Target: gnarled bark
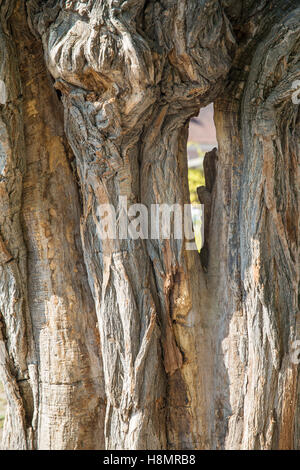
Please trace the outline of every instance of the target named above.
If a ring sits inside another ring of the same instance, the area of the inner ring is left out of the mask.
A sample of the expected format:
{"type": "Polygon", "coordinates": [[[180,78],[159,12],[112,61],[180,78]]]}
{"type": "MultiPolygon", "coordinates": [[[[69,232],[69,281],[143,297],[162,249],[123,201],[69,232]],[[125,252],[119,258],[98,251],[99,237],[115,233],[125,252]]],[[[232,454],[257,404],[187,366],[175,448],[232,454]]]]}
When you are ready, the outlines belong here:
{"type": "Polygon", "coordinates": [[[299,391],[297,392],[299,368],[291,359],[294,342],[299,338],[299,326],[297,298],[299,278],[299,160],[299,107],[292,102],[293,81],[299,77],[299,9],[292,3],[285,5],[285,11],[262,11],[257,33],[260,42],[245,42],[244,51],[236,57],[225,94],[215,103],[215,117],[219,146],[216,183],[214,187],[212,217],[210,224],[210,257],[207,277],[209,289],[216,293],[211,299],[210,311],[215,318],[215,332],[217,356],[223,359],[216,364],[217,385],[215,392],[219,416],[218,425],[219,446],[231,449],[294,449],[299,447],[299,391]]]}

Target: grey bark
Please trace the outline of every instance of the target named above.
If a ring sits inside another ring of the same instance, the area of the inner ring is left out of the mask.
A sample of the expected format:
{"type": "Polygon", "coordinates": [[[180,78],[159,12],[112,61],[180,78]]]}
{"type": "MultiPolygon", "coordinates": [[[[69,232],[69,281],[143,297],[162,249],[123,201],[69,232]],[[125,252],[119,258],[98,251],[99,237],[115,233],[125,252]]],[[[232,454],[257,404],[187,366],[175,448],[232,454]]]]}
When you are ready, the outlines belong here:
{"type": "Polygon", "coordinates": [[[292,85],[299,76],[299,10],[295,2],[267,1],[164,0],[12,1],[1,1],[0,74],[9,96],[1,107],[0,252],[1,372],[10,404],[4,432],[4,446],[11,448],[207,449],[224,448],[299,448],[299,367],[290,361],[292,344],[299,338],[297,328],[299,265],[299,107],[292,102],[292,85]],[[201,254],[185,251],[185,240],[127,240],[103,241],[99,235],[98,205],[110,203],[120,215],[120,196],[127,196],[129,203],[182,205],[189,201],[186,150],[188,120],[214,100],[219,150],[206,158],[206,188],[199,189],[200,200],[205,204],[205,244],[201,254]]]}

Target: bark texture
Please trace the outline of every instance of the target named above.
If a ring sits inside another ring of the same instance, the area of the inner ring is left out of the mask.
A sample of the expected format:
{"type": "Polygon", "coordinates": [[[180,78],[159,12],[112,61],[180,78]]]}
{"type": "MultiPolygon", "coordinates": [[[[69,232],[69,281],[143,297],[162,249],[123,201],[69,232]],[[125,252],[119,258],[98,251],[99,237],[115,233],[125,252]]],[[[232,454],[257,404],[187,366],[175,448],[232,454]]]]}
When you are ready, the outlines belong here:
{"type": "Polygon", "coordinates": [[[99,337],[96,327],[95,309],[87,283],[79,231],[80,206],[77,187],[71,168],[70,153],[63,131],[62,111],[44,64],[41,43],[30,33],[22,1],[12,10],[12,2],[8,2],[12,30],[6,21],[3,25],[1,51],[4,56],[2,76],[8,93],[6,105],[2,108],[1,169],[1,309],[2,341],[1,351],[2,379],[6,387],[8,402],[8,411],[5,423],[3,448],[33,448],[48,449],[101,448],[103,444],[103,410],[105,403],[99,337]]]}
{"type": "Polygon", "coordinates": [[[230,449],[294,449],[299,447],[299,366],[291,361],[292,346],[299,337],[299,308],[298,301],[299,269],[299,106],[293,104],[291,97],[292,84],[300,73],[299,28],[300,10],[290,1],[281,11],[273,10],[261,13],[252,28],[257,28],[258,44],[246,43],[243,51],[235,60],[225,96],[215,102],[215,116],[219,145],[218,171],[214,191],[210,242],[214,247],[210,262],[208,275],[210,288],[219,293],[212,300],[212,311],[219,314],[216,318],[219,357],[224,358],[217,366],[218,385],[217,402],[223,426],[219,420],[220,445],[230,449]]]}
{"type": "Polygon", "coordinates": [[[300,10],[296,2],[276,0],[264,1],[168,0],[0,1],[0,76],[8,93],[0,109],[0,366],[10,405],[4,431],[5,448],[212,449],[299,448],[299,367],[291,362],[291,348],[300,335],[297,329],[299,264],[299,106],[292,103],[293,83],[300,78],[300,10]],[[185,240],[142,239],[103,240],[100,235],[99,205],[112,203],[119,219],[124,218],[124,196],[130,204],[188,204],[186,143],[189,119],[214,100],[219,149],[205,157],[206,186],[198,190],[200,200],[205,206],[205,243],[201,253],[185,250],[185,240]]]}

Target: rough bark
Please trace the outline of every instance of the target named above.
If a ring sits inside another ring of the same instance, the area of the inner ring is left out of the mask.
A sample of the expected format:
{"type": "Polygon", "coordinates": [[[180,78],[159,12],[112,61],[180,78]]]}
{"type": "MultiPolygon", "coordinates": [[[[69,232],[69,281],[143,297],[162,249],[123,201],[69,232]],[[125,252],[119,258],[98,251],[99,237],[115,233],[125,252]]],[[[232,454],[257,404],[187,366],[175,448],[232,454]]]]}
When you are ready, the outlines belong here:
{"type": "Polygon", "coordinates": [[[7,62],[3,62],[3,77],[8,93],[7,102],[2,111],[5,140],[1,140],[3,151],[1,155],[1,248],[1,314],[3,339],[8,338],[2,345],[2,379],[6,387],[8,402],[8,410],[5,422],[3,448],[33,448],[48,449],[103,448],[104,392],[99,337],[96,327],[95,309],[87,283],[79,231],[80,206],[75,179],[71,169],[71,154],[64,136],[62,111],[44,64],[42,46],[29,30],[22,1],[12,10],[12,2],[6,2],[10,5],[11,26],[4,22],[1,46],[7,62]]]}
{"type": "Polygon", "coordinates": [[[298,368],[290,362],[291,346],[296,339],[296,297],[299,276],[298,221],[299,108],[291,102],[292,84],[299,76],[299,10],[293,1],[147,0],[27,1],[1,1],[0,74],[10,96],[1,108],[0,253],[1,370],[10,404],[4,435],[4,446],[12,448],[204,449],[215,448],[295,448],[299,447],[298,368]],[[121,196],[130,204],[183,204],[189,201],[186,154],[188,120],[214,100],[219,151],[206,157],[206,188],[199,189],[200,201],[205,204],[205,244],[201,254],[185,250],[185,240],[156,240],[100,239],[99,205],[111,203],[122,218],[121,196]]]}
{"type": "Polygon", "coordinates": [[[299,449],[299,366],[291,360],[293,345],[299,337],[298,296],[299,274],[299,107],[292,102],[292,84],[299,76],[299,18],[300,11],[293,2],[288,2],[279,10],[262,11],[254,24],[248,23],[246,30],[256,30],[259,41],[244,40],[244,46],[236,57],[225,92],[215,103],[215,118],[219,145],[216,183],[214,187],[212,217],[210,224],[210,256],[207,277],[208,287],[212,293],[210,312],[215,317],[216,359],[216,402],[218,417],[218,446],[233,449],[299,449]]]}

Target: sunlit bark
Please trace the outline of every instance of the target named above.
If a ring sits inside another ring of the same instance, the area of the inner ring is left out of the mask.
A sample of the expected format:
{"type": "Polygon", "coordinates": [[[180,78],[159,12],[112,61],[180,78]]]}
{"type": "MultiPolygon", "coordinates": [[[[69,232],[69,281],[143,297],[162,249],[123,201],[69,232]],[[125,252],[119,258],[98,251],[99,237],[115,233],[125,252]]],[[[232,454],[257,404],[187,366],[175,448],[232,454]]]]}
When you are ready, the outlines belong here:
{"type": "Polygon", "coordinates": [[[0,107],[1,152],[0,157],[0,366],[9,402],[3,445],[10,448],[209,449],[224,448],[243,449],[297,448],[299,444],[299,385],[297,365],[291,361],[291,350],[297,338],[297,293],[299,277],[299,169],[299,106],[292,102],[293,84],[300,76],[299,56],[300,16],[294,1],[166,0],[1,1],[0,78],[5,84],[8,99],[0,107]],[[102,239],[99,233],[99,207],[110,203],[120,218],[124,198],[131,204],[184,204],[189,202],[186,149],[188,120],[213,100],[219,147],[205,158],[206,186],[198,190],[200,201],[205,204],[205,244],[201,254],[186,250],[186,240],[169,239],[102,239]]]}

